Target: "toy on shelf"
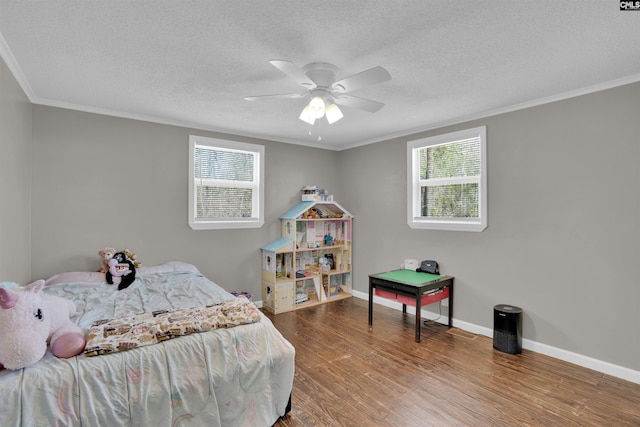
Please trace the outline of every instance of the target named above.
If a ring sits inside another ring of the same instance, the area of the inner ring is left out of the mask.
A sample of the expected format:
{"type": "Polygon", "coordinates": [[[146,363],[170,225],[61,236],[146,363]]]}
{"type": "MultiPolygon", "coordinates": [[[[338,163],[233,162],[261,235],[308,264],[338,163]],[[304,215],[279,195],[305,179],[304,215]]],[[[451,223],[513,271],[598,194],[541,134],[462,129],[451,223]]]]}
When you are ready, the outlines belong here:
{"type": "Polygon", "coordinates": [[[301,189],[302,193],[301,201],[310,201],[329,202],[333,201],[333,195],[328,195],[325,189],[319,188],[315,185],[306,185],[301,189]]]}

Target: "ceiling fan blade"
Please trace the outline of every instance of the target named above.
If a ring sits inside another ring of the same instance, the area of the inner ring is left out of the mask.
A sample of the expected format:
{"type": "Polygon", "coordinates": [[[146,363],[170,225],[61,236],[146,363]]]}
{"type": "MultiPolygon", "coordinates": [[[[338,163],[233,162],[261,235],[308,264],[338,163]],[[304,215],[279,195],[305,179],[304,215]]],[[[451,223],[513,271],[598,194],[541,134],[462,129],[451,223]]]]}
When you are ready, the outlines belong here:
{"type": "Polygon", "coordinates": [[[294,94],[278,94],[266,95],[248,96],[244,97],[244,99],[249,101],[253,101],[264,98],[270,98],[291,99],[296,99],[305,97],[308,94],[298,94],[292,93],[294,94]]]}
{"type": "Polygon", "coordinates": [[[377,84],[391,80],[391,76],[386,69],[380,66],[377,66],[372,68],[347,77],[335,82],[332,86],[332,90],[343,93],[359,89],[368,86],[377,84]]]}
{"type": "Polygon", "coordinates": [[[348,107],[363,110],[372,113],[379,111],[385,104],[383,103],[367,99],[357,97],[350,95],[339,95],[335,96],[335,100],[336,104],[341,105],[348,107]]]}
{"type": "Polygon", "coordinates": [[[268,62],[270,62],[273,66],[277,68],[282,72],[293,79],[298,83],[303,86],[307,88],[312,89],[316,87],[316,84],[299,68],[290,61],[282,60],[272,60],[268,62]]]}

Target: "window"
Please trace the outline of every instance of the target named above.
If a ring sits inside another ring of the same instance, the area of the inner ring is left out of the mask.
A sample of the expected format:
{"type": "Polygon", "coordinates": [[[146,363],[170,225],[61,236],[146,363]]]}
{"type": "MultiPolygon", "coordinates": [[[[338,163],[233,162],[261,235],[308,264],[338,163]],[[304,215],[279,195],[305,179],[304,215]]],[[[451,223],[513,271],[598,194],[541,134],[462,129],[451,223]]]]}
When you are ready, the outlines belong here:
{"type": "Polygon", "coordinates": [[[189,137],[189,225],[193,230],[235,228],[260,228],[264,222],[264,146],[193,136],[189,137]]]}
{"type": "Polygon", "coordinates": [[[486,126],[407,142],[408,189],[408,224],[411,228],[466,231],[483,231],[487,225],[486,134],[486,126]]]}

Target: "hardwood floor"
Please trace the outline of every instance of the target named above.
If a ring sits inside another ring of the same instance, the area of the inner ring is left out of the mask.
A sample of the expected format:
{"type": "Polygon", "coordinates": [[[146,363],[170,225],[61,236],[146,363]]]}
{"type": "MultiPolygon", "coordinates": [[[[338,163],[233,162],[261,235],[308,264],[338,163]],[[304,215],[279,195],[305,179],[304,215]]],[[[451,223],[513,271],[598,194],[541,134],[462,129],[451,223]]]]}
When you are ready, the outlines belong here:
{"type": "Polygon", "coordinates": [[[369,331],[367,320],[367,301],[355,298],[344,300],[270,317],[277,329],[296,347],[296,370],[292,398],[293,408],[289,415],[274,425],[278,427],[339,426],[591,426],[640,426],[640,385],[629,382],[527,350],[517,356],[493,350],[492,339],[432,322],[422,328],[421,343],[414,342],[414,316],[376,304],[374,308],[373,330],[369,331]]]}

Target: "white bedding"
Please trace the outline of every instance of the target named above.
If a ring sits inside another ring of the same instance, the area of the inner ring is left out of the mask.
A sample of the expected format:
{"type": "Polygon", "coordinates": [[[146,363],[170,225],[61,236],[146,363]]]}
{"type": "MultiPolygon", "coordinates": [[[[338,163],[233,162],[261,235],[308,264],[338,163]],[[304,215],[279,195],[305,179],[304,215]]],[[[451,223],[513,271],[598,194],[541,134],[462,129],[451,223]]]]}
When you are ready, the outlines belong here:
{"type": "MultiPolygon", "coordinates": [[[[252,324],[194,334],[131,350],[92,357],[79,356],[69,359],[58,359],[48,351],[43,359],[32,367],[14,371],[0,370],[0,394],[2,402],[0,413],[0,426],[270,426],[285,412],[293,384],[295,351],[262,313],[261,320],[252,324]]],[[[94,321],[163,309],[185,308],[208,305],[229,299],[233,296],[201,275],[193,265],[179,263],[171,263],[158,267],[140,268],[134,283],[126,289],[117,292],[117,286],[88,281],[82,282],[49,281],[44,291],[76,302],[77,312],[73,319],[86,333],[94,321]]],[[[78,276],[69,275],[61,280],[68,280],[78,276]]]]}

